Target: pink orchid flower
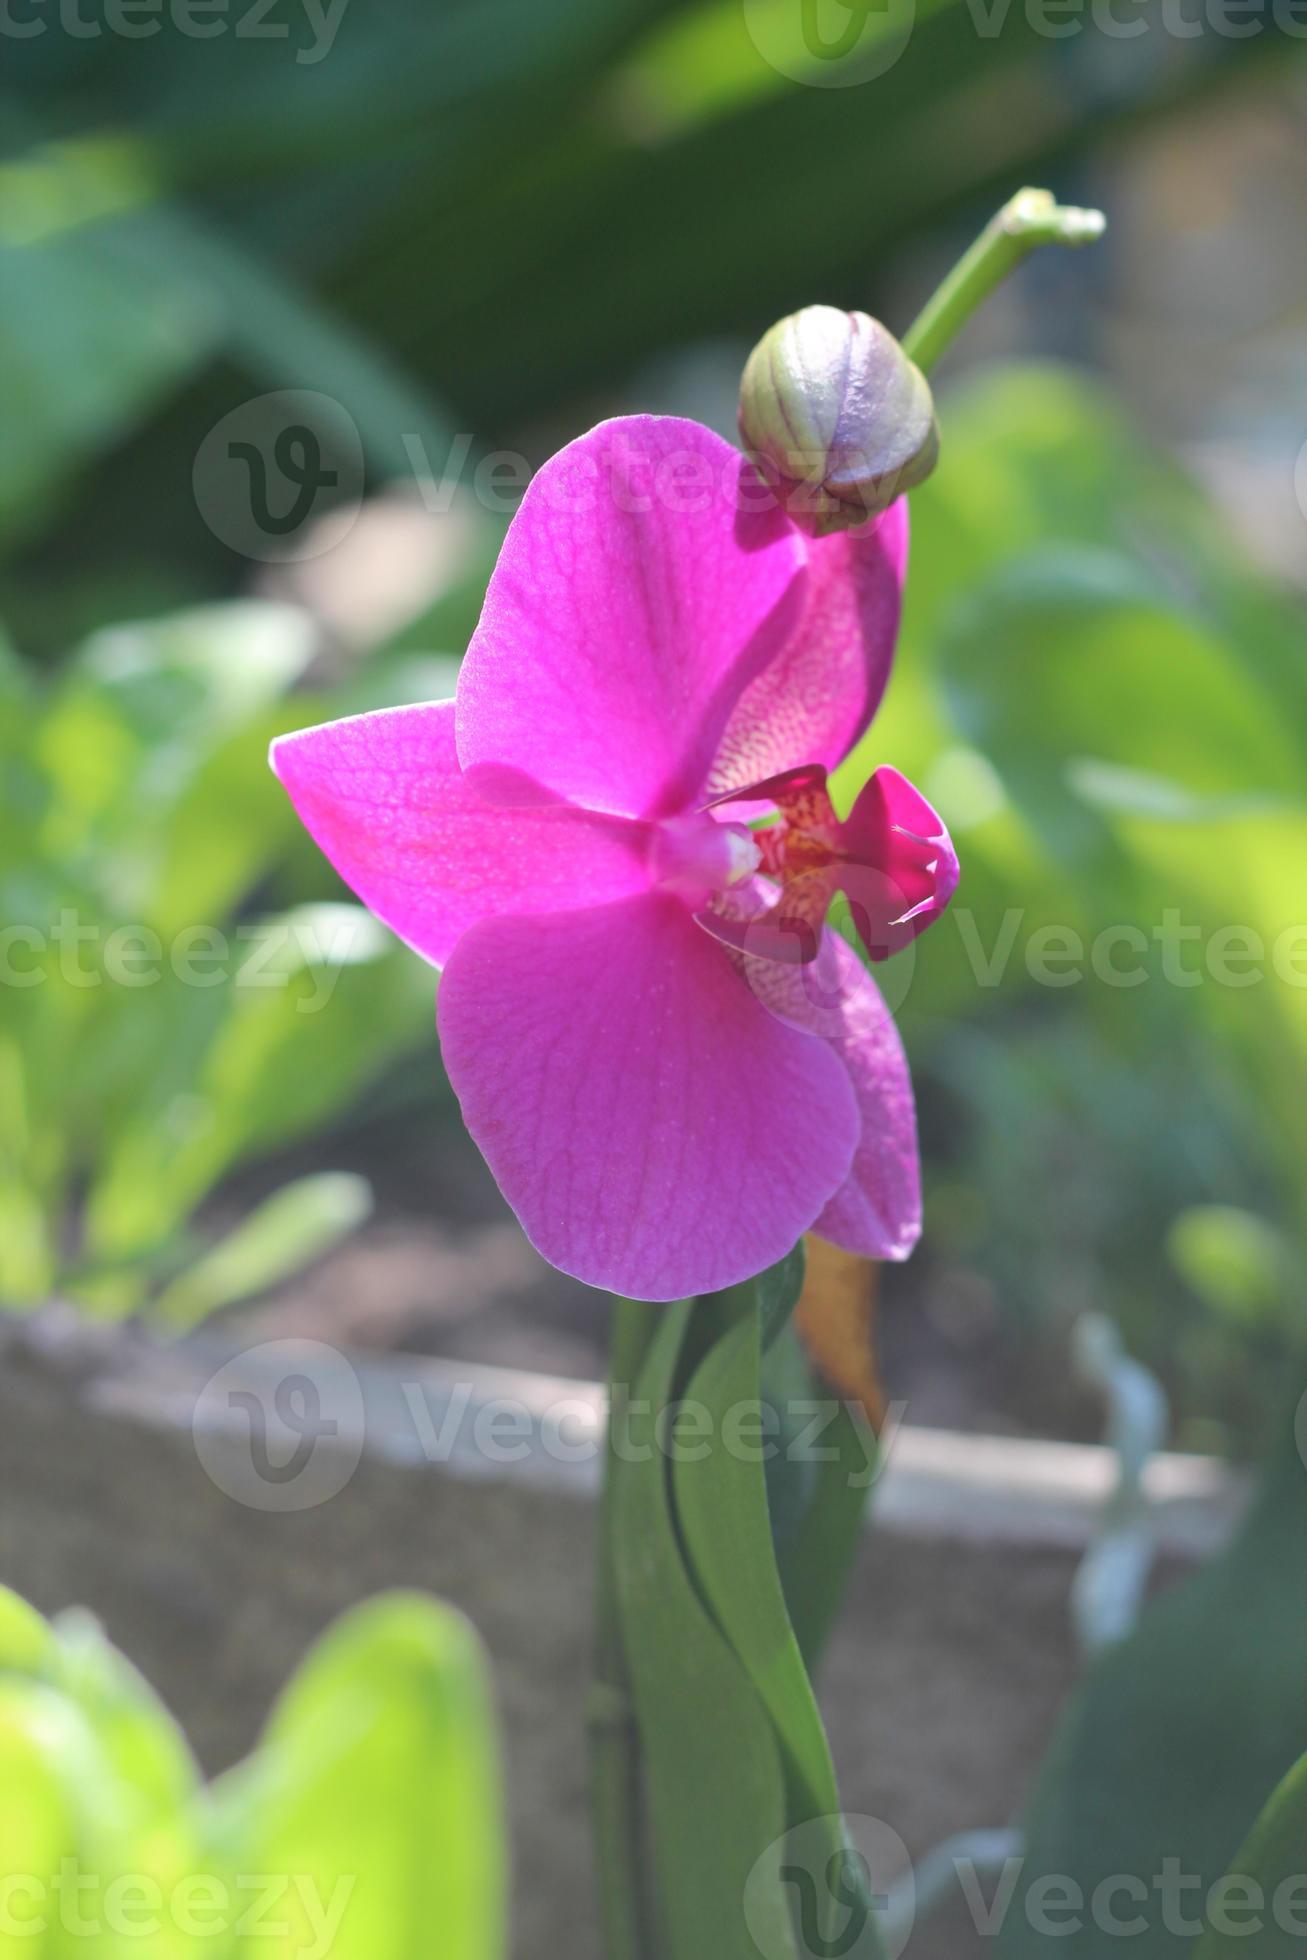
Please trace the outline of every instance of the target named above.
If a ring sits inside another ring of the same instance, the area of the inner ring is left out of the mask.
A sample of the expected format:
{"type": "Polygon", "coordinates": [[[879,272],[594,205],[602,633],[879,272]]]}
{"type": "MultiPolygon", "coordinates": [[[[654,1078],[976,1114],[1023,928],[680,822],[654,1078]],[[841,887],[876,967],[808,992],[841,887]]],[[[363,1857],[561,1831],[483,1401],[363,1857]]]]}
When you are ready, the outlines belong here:
{"type": "Polygon", "coordinates": [[[469,1129],[533,1244],[555,1265],[593,1285],[647,1300],[686,1298],[745,1280],[784,1255],[807,1229],[875,1258],[906,1258],[920,1232],[920,1189],[913,1096],[900,1039],[864,963],[822,920],[839,888],[873,957],[897,949],[948,901],[957,866],[942,823],[904,779],[882,769],[841,826],[824,782],[869,723],[888,679],[906,565],[907,519],[902,501],[863,532],[809,541],[789,522],[736,449],[692,421],[641,416],[605,423],[563,449],[536,474],[507,535],[452,702],[380,711],[297,732],[274,744],[272,763],[309,832],[363,902],[441,971],[437,1017],[445,1064],[469,1129]]]}

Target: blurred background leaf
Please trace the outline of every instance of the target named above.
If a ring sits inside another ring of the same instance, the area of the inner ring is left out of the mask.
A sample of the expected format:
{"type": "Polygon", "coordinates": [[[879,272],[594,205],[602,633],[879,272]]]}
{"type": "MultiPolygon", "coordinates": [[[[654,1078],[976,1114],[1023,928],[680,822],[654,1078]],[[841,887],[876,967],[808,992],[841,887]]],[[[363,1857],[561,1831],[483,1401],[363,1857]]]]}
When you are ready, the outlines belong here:
{"type": "MultiPolygon", "coordinates": [[[[1279,1424],[1274,1459],[1252,1514],[1228,1552],[1153,1604],[1132,1636],[1106,1652],[1071,1702],[1028,1805],[1026,1859],[998,1947],[1005,1960],[1046,1950],[1041,1916],[1023,1910],[1027,1894],[1051,1873],[1074,1883],[1088,1902],[1103,1880],[1128,1876],[1138,1901],[1141,1886],[1151,1898],[1169,1871],[1185,1881],[1167,1913],[1149,1912],[1150,1950],[1162,1955],[1189,1953],[1200,1928],[1196,1914],[1247,1838],[1272,1791],[1298,1759],[1307,1725],[1307,1675],[1302,1664],[1301,1630],[1307,1605],[1307,1471],[1289,1419],[1279,1424]]],[[[1117,1951],[1126,1906],[1120,1900],[1065,1926],[1064,1949],[1077,1960],[1117,1951]]]]}
{"type": "Polygon", "coordinates": [[[501,1960],[505,1950],[504,1857],[497,1749],[485,1661],[477,1635],[459,1615],[420,1595],[384,1595],[348,1615],[325,1635],[288,1686],[255,1753],[212,1786],[203,1787],[183,1739],[161,1704],[88,1616],[71,1613],[49,1626],[11,1594],[0,1593],[0,1867],[7,1902],[0,1952],[122,1960],[145,1940],[160,1960],[191,1960],[202,1952],[321,1951],[385,1960],[422,1950],[435,1928],[465,1960],[501,1960]]]}
{"type": "Polygon", "coordinates": [[[305,1906],[305,1892],[334,1915],[329,1950],[344,1960],[406,1960],[433,1940],[468,1960],[500,1960],[505,1945],[505,1864],[498,1766],[484,1659],[475,1633],[459,1616],[419,1596],[391,1595],[375,1599],[338,1622],[312,1652],[275,1708],[256,1756],[224,1778],[215,1791],[215,1841],[228,1871],[290,1873],[297,1881],[280,1937],[251,1939],[250,1946],[291,1956],[324,1934],[305,1906]]]}

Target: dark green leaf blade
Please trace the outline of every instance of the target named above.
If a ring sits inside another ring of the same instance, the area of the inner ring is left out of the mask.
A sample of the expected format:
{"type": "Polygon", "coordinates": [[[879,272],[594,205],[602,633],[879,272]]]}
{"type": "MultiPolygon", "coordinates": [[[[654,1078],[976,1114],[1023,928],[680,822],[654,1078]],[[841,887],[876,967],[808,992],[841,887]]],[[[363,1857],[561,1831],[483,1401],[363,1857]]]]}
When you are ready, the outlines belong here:
{"type": "Polygon", "coordinates": [[[1228,1960],[1237,1953],[1251,1960],[1291,1960],[1302,1952],[1307,1933],[1304,1903],[1307,1887],[1304,1864],[1307,1853],[1307,1759],[1303,1757],[1276,1790],[1218,1892],[1227,1884],[1241,1901],[1237,1918],[1230,1910],[1230,1900],[1208,1899],[1208,1928],[1195,1950],[1193,1960],[1228,1960]],[[1261,1920],[1254,1929],[1248,1921],[1251,1912],[1261,1920]]]}
{"type": "Polygon", "coordinates": [[[1083,1902],[1075,1924],[1065,1923],[1058,1947],[1071,1960],[1109,1960],[1121,1943],[1094,1897],[1106,1880],[1127,1875],[1136,1898],[1127,1911],[1147,1916],[1149,1960],[1171,1960],[1188,1953],[1201,1928],[1194,1915],[1206,1889],[1221,1879],[1272,1788],[1300,1755],[1307,1732],[1307,1470],[1290,1433],[1283,1438],[1259,1499],[1238,1539],[1222,1557],[1167,1594],[1146,1613],[1135,1635],[1106,1653],[1068,1709],[1028,1808],[1027,1849],[1021,1886],[1007,1914],[998,1950],[1002,1960],[1032,1960],[1046,1951],[1048,1933],[1032,1900],[1032,1888],[1055,1874],[1075,1885],[1083,1902]],[[1164,1879],[1176,1863],[1193,1882],[1180,1901],[1164,1897],[1164,1879]]]}
{"type": "Polygon", "coordinates": [[[647,1768],[647,1786],[670,1960],[757,1960],[760,1949],[773,1956],[794,1956],[787,1901],[779,1879],[779,1845],[787,1825],[782,1769],[769,1718],[748,1678],[700,1601],[686,1570],[671,1508],[666,1467],[655,1431],[674,1396],[677,1364],[691,1309],[668,1308],[650,1349],[631,1407],[622,1415],[613,1497],[617,1577],[627,1663],[647,1768]],[[758,1912],[765,1918],[765,1946],[754,1943],[758,1912]]]}
{"type": "MultiPolygon", "coordinates": [[[[766,1458],[776,1450],[780,1420],[762,1399],[762,1286],[757,1282],[728,1296],[735,1315],[691,1378],[688,1403],[710,1414],[712,1443],[705,1451],[693,1448],[674,1454],[672,1476],[678,1516],[697,1584],[774,1722],[786,1773],[790,1827],[821,1821],[826,1825],[824,1867],[845,1850],[840,1800],[824,1727],[789,1613],[776,1560],[767,1492],[766,1458]]],[[[854,1957],[879,1953],[870,1898],[864,1900],[860,1931],[843,1950],[854,1957]]],[[[849,1933],[845,1904],[826,1898],[841,1917],[841,1932],[849,1933]]]]}

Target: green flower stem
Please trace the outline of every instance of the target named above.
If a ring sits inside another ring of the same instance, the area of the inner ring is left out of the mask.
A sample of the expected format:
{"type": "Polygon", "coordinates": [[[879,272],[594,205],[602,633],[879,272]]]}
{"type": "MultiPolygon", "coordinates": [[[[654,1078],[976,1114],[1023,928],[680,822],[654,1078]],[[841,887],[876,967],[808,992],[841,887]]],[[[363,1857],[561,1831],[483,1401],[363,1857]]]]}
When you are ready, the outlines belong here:
{"type": "Polygon", "coordinates": [[[979,305],[1032,250],[1045,243],[1076,247],[1099,240],[1106,228],[1105,216],[1096,210],[1060,206],[1049,191],[1027,188],[1017,192],[992,220],[940,286],[902,340],[903,349],[924,371],[931,367],[979,305]]]}
{"type": "MultiPolygon", "coordinates": [[[[929,369],[973,314],[977,307],[1037,246],[1051,244],[1076,247],[1099,240],[1107,226],[1103,212],[1059,205],[1049,191],[1024,187],[1003,206],[941,284],[902,339],[903,350],[924,371],[929,369]]],[[[848,757],[836,776],[837,796],[841,809],[850,807],[873,772],[872,756],[864,742],[848,757]]]]}
{"type": "Polygon", "coordinates": [[[589,1705],[592,1827],[606,1960],[646,1960],[647,1951],[642,1904],[642,1838],[639,1741],[629,1697],[616,1585],[612,1491],[616,1427],[625,1417],[620,1401],[629,1395],[658,1324],[658,1309],[644,1303],[614,1298],[610,1360],[610,1414],[601,1512],[597,1584],[595,1670],[589,1705]]]}

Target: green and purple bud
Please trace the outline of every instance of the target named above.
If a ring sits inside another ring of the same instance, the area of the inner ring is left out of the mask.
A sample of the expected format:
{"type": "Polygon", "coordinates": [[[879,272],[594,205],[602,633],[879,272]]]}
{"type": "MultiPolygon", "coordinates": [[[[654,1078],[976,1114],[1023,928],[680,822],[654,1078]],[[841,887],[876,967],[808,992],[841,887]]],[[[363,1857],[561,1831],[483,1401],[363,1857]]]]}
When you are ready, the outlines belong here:
{"type": "Polygon", "coordinates": [[[883,325],[865,314],[812,304],[778,322],[760,340],[747,360],[741,386],[739,425],[744,444],[800,529],[817,536],[857,527],[884,510],[902,493],[921,483],[937,463],[939,439],[932,394],[925,377],[883,325]]]}

